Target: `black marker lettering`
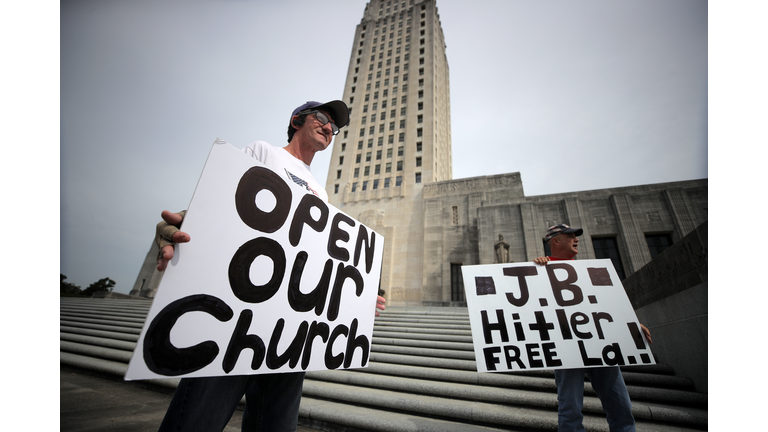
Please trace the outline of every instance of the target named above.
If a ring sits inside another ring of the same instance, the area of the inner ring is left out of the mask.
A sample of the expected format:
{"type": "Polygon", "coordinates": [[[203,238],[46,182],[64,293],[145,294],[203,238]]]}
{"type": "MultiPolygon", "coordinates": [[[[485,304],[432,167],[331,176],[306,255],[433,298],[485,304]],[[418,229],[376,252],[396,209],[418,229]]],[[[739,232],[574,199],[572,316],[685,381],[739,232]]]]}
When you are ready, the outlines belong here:
{"type": "Polygon", "coordinates": [[[230,286],[234,294],[241,300],[248,303],[260,303],[270,299],[279,289],[285,272],[286,262],[285,254],[279,243],[269,238],[261,237],[249,241],[239,248],[231,260],[228,273],[230,286]],[[261,255],[268,256],[273,262],[273,275],[266,284],[259,286],[254,285],[250,279],[250,267],[254,260],[261,255]]]}
{"type": "Polygon", "coordinates": [[[186,297],[170,303],[161,310],[148,327],[143,344],[143,357],[148,369],[157,374],[168,376],[177,376],[194,372],[203,368],[212,362],[219,353],[219,346],[213,341],[206,341],[187,348],[177,348],[171,343],[170,336],[171,331],[178,319],[186,313],[196,311],[204,312],[223,322],[229,321],[234,315],[233,310],[221,299],[208,295],[199,294],[186,297]]]}
{"type": "Polygon", "coordinates": [[[563,263],[549,263],[546,268],[555,299],[559,306],[570,306],[580,304],[583,300],[582,290],[577,285],[573,284],[577,279],[578,277],[574,269],[571,265],[563,263]],[[567,277],[563,280],[558,280],[554,270],[561,269],[567,271],[567,277]],[[565,300],[563,297],[563,291],[569,291],[574,298],[570,300],[565,300]]]}
{"type": "Polygon", "coordinates": [[[317,196],[310,194],[305,194],[295,210],[291,225],[289,232],[289,241],[292,246],[296,247],[301,239],[302,231],[304,225],[308,226],[317,232],[322,232],[327,223],[329,211],[328,206],[317,196]],[[317,208],[321,212],[317,221],[313,219],[310,212],[312,208],[317,208]]]}
{"type": "Polygon", "coordinates": [[[236,209],[242,221],[251,228],[266,233],[272,233],[278,230],[285,222],[290,212],[292,195],[289,187],[275,172],[263,167],[252,167],[242,176],[235,193],[235,199],[236,209]],[[256,206],[256,195],[263,190],[270,190],[276,201],[276,206],[269,212],[265,212],[256,206]]]}

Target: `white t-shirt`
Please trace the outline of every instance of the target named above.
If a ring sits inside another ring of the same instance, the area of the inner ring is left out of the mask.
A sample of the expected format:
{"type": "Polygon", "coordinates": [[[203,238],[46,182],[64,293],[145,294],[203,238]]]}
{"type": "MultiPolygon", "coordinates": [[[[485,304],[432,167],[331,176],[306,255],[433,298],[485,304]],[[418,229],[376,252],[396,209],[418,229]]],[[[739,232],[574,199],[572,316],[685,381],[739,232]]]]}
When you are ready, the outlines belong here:
{"type": "Polygon", "coordinates": [[[255,158],[274,171],[287,181],[293,182],[305,188],[308,192],[316,195],[326,202],[328,201],[328,195],[324,188],[317,182],[312,174],[308,165],[289,153],[283,148],[273,146],[267,142],[261,141],[256,141],[243,149],[245,153],[255,158]]]}

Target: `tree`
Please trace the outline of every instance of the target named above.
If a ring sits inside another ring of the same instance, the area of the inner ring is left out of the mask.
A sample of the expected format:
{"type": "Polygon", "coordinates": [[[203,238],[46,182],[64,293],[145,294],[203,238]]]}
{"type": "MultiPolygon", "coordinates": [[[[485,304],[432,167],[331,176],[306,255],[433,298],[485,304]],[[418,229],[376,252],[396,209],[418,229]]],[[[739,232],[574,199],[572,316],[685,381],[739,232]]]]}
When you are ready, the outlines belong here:
{"type": "Polygon", "coordinates": [[[81,287],[69,282],[65,282],[65,280],[68,277],[60,273],[61,283],[61,295],[80,295],[82,290],[81,291],[81,287]]]}
{"type": "Polygon", "coordinates": [[[112,289],[116,284],[116,282],[109,278],[103,278],[98,281],[93,283],[81,293],[84,295],[91,296],[96,292],[101,291],[112,291],[112,289]]]}

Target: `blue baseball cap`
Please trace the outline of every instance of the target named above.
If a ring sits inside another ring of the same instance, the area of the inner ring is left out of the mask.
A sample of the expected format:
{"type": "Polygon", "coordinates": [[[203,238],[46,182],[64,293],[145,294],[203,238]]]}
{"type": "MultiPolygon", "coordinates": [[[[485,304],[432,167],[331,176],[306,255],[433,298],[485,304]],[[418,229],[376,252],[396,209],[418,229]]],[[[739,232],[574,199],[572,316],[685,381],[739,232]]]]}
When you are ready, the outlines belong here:
{"type": "Polygon", "coordinates": [[[339,129],[345,126],[349,123],[349,110],[346,104],[342,101],[338,100],[334,100],[326,103],[322,103],[314,101],[309,101],[293,110],[290,120],[289,118],[289,126],[292,118],[300,112],[309,109],[317,109],[326,111],[331,113],[334,122],[339,129]]]}
{"type": "Polygon", "coordinates": [[[579,228],[572,228],[565,224],[559,224],[553,226],[548,229],[545,238],[545,242],[547,242],[552,238],[562,233],[575,233],[576,236],[581,236],[583,233],[583,229],[579,228]]]}

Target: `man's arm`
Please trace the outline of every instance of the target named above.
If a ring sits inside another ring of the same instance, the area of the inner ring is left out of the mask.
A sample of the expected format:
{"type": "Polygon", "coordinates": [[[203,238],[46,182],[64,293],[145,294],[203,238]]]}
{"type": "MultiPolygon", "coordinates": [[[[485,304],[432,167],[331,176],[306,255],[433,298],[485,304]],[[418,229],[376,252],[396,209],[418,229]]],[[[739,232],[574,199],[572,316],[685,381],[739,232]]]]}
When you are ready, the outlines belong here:
{"type": "Polygon", "coordinates": [[[173,213],[165,209],[161,214],[163,221],[157,224],[155,241],[160,249],[157,261],[157,270],[164,271],[167,267],[168,262],[174,257],[174,243],[185,243],[190,241],[190,236],[186,233],[178,230],[185,216],[186,210],[177,213],[173,213]]]}
{"type": "Polygon", "coordinates": [[[641,323],[640,325],[643,333],[646,337],[648,340],[648,342],[652,344],[653,343],[649,329],[646,327],[641,323]]]}
{"type": "Polygon", "coordinates": [[[384,304],[386,301],[383,297],[379,295],[377,299],[376,307],[375,314],[376,317],[380,316],[379,310],[383,310],[385,309],[385,305],[384,304]]]}

